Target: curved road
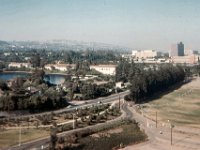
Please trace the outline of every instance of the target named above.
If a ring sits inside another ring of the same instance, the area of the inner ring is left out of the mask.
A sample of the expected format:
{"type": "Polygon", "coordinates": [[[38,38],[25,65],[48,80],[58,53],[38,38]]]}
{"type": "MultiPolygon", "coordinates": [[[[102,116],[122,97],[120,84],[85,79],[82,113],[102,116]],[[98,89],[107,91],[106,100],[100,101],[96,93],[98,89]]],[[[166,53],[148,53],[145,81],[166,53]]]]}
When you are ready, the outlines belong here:
{"type": "MultiPolygon", "coordinates": [[[[71,133],[87,129],[98,128],[105,126],[110,126],[114,123],[120,121],[120,120],[128,117],[128,118],[132,117],[132,112],[127,109],[127,105],[125,105],[121,103],[122,104],[121,107],[122,115],[119,117],[113,120],[108,121],[105,123],[97,124],[93,126],[89,126],[85,128],[80,128],[73,130],[68,131],[57,134],[59,136],[66,136],[67,134],[71,134],[71,133]]],[[[48,146],[49,144],[49,137],[50,136],[46,137],[32,141],[25,143],[24,143],[20,146],[16,146],[4,149],[5,150],[29,150],[33,149],[37,150],[41,149],[41,146],[44,145],[44,147],[48,146]]],[[[127,94],[129,92],[128,91],[121,93],[112,95],[104,99],[101,99],[102,102],[105,103],[116,101],[119,99],[119,95],[121,97],[127,94]]],[[[87,107],[94,104],[95,103],[96,105],[97,100],[92,100],[90,104],[86,104],[80,105],[69,109],[72,110],[81,107],[87,107]]],[[[61,110],[55,111],[58,113],[60,113],[60,111],[69,111],[64,109],[65,110],[61,110]]]]}
{"type": "MultiPolygon", "coordinates": [[[[148,140],[149,141],[138,144],[129,146],[124,148],[124,150],[133,150],[131,149],[138,150],[200,150],[200,129],[196,128],[183,128],[176,126],[178,127],[173,128],[173,132],[172,145],[171,144],[171,131],[169,123],[164,126],[160,124],[159,123],[156,129],[156,123],[153,121],[136,112],[135,105],[132,107],[127,106],[126,102],[125,104],[122,104],[121,109],[123,113],[121,117],[115,119],[107,122],[106,123],[98,124],[93,126],[89,126],[83,129],[97,128],[101,127],[102,126],[108,126],[113,123],[113,122],[118,121],[123,118],[135,119],[139,124],[140,128],[148,135],[148,140]]],[[[34,148],[40,150],[42,145],[46,145],[47,146],[49,141],[49,137],[45,137],[45,138],[33,141],[26,143],[19,147],[13,147],[9,149],[16,150],[29,150],[34,148]]],[[[109,97],[100,101],[104,102],[112,102],[110,101],[118,100],[118,95],[113,95],[109,97]]],[[[76,130],[72,130],[58,134],[58,136],[64,136],[67,134],[71,134],[72,132],[76,132],[82,130],[82,129],[74,129],[76,130]]],[[[91,105],[93,104],[91,103],[92,104],[88,104],[75,107],[75,108],[80,107],[91,105]]],[[[127,94],[127,91],[122,94],[119,95],[121,96],[127,94]]],[[[96,99],[95,102],[96,104],[96,99]]]]}
{"type": "MultiPolygon", "coordinates": [[[[118,99],[119,99],[119,95],[121,99],[122,98],[129,93],[128,89],[127,91],[115,94],[113,94],[107,97],[103,97],[95,99],[89,100],[88,99],[86,104],[76,105],[70,108],[66,107],[58,110],[46,112],[38,113],[34,114],[22,115],[14,116],[10,116],[9,119],[20,119],[24,117],[31,117],[43,115],[48,115],[52,113],[57,114],[66,112],[70,112],[78,108],[84,107],[88,107],[92,105],[97,104],[98,101],[100,101],[104,103],[109,103],[114,101],[118,99]]],[[[0,118],[0,122],[2,119],[3,118],[0,118]]]]}

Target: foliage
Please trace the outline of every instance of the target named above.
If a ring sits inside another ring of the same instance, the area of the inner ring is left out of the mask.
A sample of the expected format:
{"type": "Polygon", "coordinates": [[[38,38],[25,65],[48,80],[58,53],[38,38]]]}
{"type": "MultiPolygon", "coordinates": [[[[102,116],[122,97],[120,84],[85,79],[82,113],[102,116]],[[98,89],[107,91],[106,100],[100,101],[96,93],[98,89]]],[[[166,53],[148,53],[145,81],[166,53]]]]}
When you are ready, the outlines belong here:
{"type": "Polygon", "coordinates": [[[0,89],[4,91],[4,90],[8,90],[9,89],[5,81],[1,80],[0,81],[0,89]]]}
{"type": "Polygon", "coordinates": [[[66,99],[63,98],[64,94],[61,90],[61,92],[56,90],[55,87],[49,87],[46,83],[45,84],[43,79],[45,74],[43,70],[40,70],[36,69],[30,77],[26,79],[21,77],[18,77],[12,80],[10,88],[9,89],[7,85],[4,81],[0,81],[0,89],[3,90],[2,96],[0,98],[0,110],[8,111],[15,110],[28,110],[31,112],[40,111],[51,110],[61,108],[67,106],[67,104],[66,99]]]}
{"type": "Polygon", "coordinates": [[[179,82],[183,81],[185,77],[185,73],[182,67],[178,66],[166,65],[167,66],[162,66],[156,70],[151,70],[151,69],[144,71],[142,71],[138,76],[136,73],[136,75],[132,77],[130,89],[130,94],[127,96],[126,97],[127,99],[132,100],[137,103],[140,103],[144,101],[145,99],[146,98],[160,91],[165,90],[171,86],[179,82]]]}

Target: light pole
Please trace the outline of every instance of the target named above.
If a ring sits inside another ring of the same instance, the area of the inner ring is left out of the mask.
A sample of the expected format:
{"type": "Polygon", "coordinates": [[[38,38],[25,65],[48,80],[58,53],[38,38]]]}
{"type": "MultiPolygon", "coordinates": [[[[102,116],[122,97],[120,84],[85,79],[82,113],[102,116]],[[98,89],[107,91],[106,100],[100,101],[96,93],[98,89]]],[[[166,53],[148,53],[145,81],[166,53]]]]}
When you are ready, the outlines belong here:
{"type": "Polygon", "coordinates": [[[157,127],[157,110],[156,112],[156,129],[157,127]]]}
{"type": "Polygon", "coordinates": [[[21,127],[20,125],[19,132],[19,148],[21,145],[21,127]]]}
{"type": "Polygon", "coordinates": [[[120,109],[120,94],[119,96],[119,111],[120,109]]]}
{"type": "Polygon", "coordinates": [[[171,129],[171,146],[172,144],[172,130],[174,127],[174,125],[172,123],[170,127],[171,129]]]}
{"type": "Polygon", "coordinates": [[[75,114],[73,114],[73,129],[75,129],[75,114]]]}

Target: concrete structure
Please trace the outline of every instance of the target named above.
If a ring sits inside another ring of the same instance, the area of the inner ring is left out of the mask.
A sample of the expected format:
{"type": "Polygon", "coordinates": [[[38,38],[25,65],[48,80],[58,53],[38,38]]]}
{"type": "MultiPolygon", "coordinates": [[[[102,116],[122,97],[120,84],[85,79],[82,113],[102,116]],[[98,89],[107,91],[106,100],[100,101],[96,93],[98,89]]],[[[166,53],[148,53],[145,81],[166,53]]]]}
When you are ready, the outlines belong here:
{"type": "Polygon", "coordinates": [[[171,59],[172,63],[181,64],[185,64],[183,63],[188,64],[194,64],[198,63],[198,61],[200,57],[199,55],[196,55],[192,54],[194,55],[184,56],[173,56],[171,59]]]}
{"type": "Polygon", "coordinates": [[[28,68],[32,68],[32,64],[28,63],[20,63],[16,62],[12,62],[8,64],[8,67],[11,68],[22,68],[23,67],[28,68]]]}
{"type": "Polygon", "coordinates": [[[132,56],[134,56],[136,58],[154,58],[158,56],[158,55],[157,51],[153,50],[137,50],[139,51],[133,50],[132,52],[132,56]]]}
{"type": "Polygon", "coordinates": [[[127,60],[131,61],[132,60],[134,56],[130,54],[122,54],[121,57],[127,60]]]}
{"type": "Polygon", "coordinates": [[[177,44],[174,44],[171,46],[170,57],[177,56],[184,56],[184,44],[181,42],[177,44]]]}
{"type": "Polygon", "coordinates": [[[185,49],[184,51],[184,55],[187,56],[194,54],[193,50],[191,49],[185,49]]]}
{"type": "Polygon", "coordinates": [[[116,88],[120,88],[120,89],[124,87],[124,83],[122,82],[116,82],[115,86],[116,88]]]}
{"type": "Polygon", "coordinates": [[[43,67],[47,70],[53,70],[66,71],[69,69],[74,69],[75,67],[75,65],[73,64],[48,64],[43,67]]]}
{"type": "Polygon", "coordinates": [[[139,51],[137,50],[132,50],[132,56],[135,57],[137,52],[139,51]]]}
{"type": "Polygon", "coordinates": [[[110,75],[115,75],[116,73],[116,65],[92,65],[91,64],[90,69],[93,69],[103,74],[110,75]]]}
{"type": "Polygon", "coordinates": [[[8,52],[4,52],[4,56],[10,56],[10,53],[8,52]]]}

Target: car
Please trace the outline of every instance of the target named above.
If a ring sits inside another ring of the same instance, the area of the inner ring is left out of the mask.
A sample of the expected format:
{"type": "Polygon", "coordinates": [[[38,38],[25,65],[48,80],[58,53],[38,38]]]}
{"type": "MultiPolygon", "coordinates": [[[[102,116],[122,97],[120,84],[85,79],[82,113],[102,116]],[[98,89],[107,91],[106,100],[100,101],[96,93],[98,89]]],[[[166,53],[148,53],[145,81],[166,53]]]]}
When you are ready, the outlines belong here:
{"type": "Polygon", "coordinates": [[[72,105],[68,105],[67,108],[72,108],[72,105]]]}

